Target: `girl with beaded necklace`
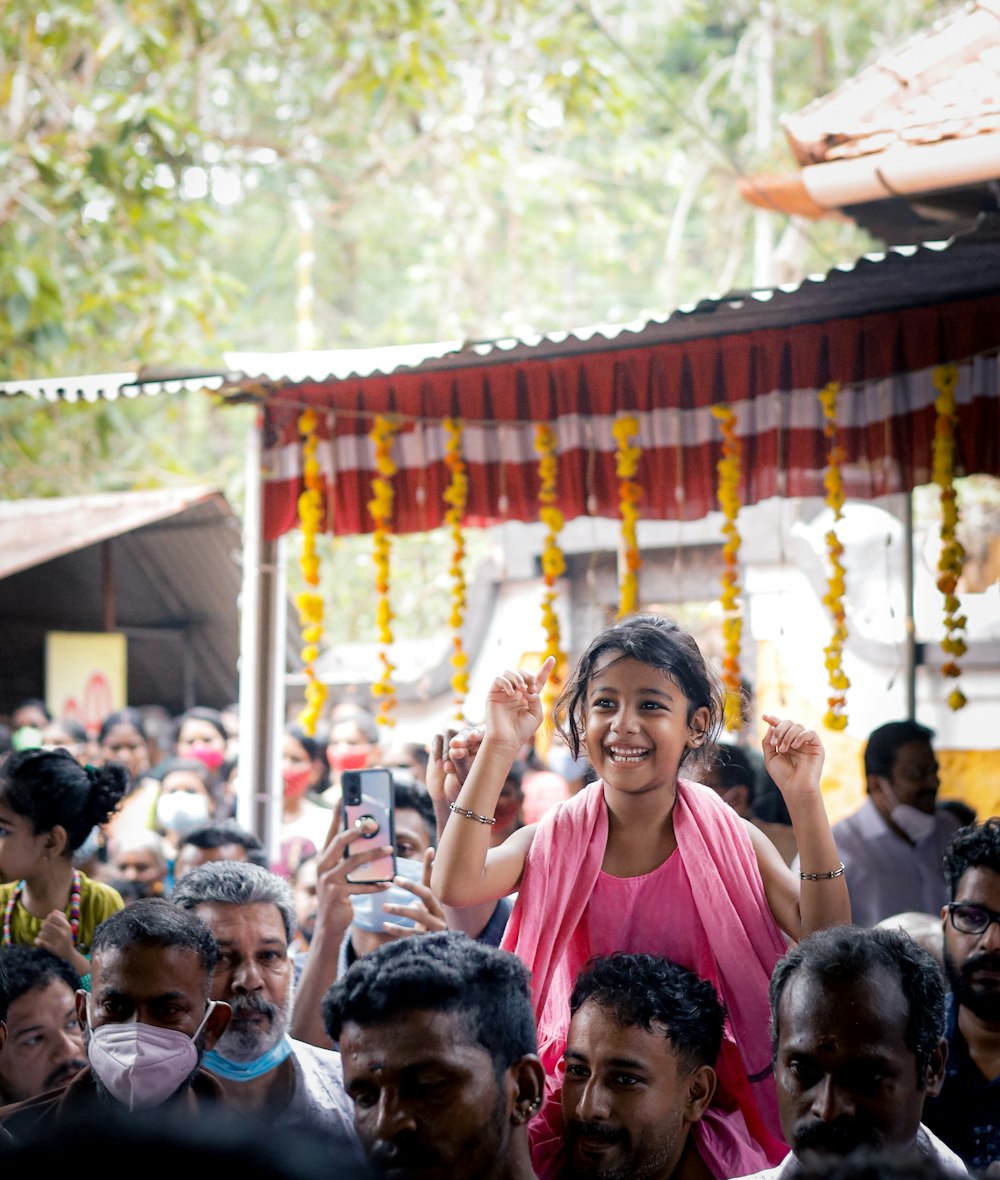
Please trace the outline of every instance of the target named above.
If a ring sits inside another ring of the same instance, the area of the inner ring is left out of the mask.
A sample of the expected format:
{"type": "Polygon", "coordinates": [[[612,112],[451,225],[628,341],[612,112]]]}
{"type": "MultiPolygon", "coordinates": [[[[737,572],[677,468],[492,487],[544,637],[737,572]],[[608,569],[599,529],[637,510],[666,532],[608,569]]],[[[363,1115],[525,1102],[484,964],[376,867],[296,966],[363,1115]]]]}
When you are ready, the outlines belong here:
{"type": "Polygon", "coordinates": [[[65,749],[50,750],[33,749],[8,754],[0,763],[0,883],[0,912],[3,916],[2,944],[37,945],[68,961],[81,976],[88,977],[90,944],[97,924],[124,905],[120,894],[109,885],[91,879],[73,865],[73,855],[94,827],[106,822],[128,790],[128,773],[120,763],[111,762],[99,768],[81,766],[65,749]]]}

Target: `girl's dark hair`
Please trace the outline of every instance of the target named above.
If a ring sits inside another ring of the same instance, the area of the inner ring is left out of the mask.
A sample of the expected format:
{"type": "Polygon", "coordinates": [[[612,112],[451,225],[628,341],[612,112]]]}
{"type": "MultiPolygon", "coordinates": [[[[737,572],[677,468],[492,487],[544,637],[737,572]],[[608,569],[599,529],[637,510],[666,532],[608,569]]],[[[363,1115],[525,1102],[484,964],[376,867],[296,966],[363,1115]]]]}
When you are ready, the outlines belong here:
{"type": "Polygon", "coordinates": [[[0,762],[0,800],[14,812],[28,820],[36,835],[47,832],[60,825],[67,831],[66,857],[80,847],[94,826],[105,823],[117,807],[129,788],[129,774],[120,762],[109,762],[101,767],[84,767],[63,748],[50,751],[35,749],[9,753],[0,762]]]}
{"type": "Polygon", "coordinates": [[[98,736],[98,743],[103,744],[110,730],[119,725],[127,725],[135,729],[146,743],[149,740],[143,716],[139,710],[133,707],[125,707],[108,714],[103,721],[98,736]]]}
{"type": "MultiPolygon", "coordinates": [[[[578,661],[553,710],[555,724],[575,759],[580,756],[586,722],[588,689],[597,663],[608,653],[616,654],[616,660],[634,659],[663,673],[684,695],[688,702],[688,720],[702,707],[710,712],[704,743],[697,752],[702,759],[713,757],[715,741],[722,724],[725,694],[721,679],[704,658],[695,640],[673,620],[664,616],[649,614],[634,614],[615,621],[598,634],[578,661]]],[[[681,760],[682,765],[695,751],[687,749],[681,760]]]]}

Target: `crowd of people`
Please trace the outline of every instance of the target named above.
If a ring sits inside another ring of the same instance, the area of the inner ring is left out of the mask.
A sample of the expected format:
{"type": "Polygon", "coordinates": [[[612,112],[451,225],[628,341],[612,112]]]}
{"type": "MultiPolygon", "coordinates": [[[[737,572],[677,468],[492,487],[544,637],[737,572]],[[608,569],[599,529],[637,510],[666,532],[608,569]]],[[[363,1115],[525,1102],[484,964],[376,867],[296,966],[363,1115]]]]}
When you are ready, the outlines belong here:
{"type": "Polygon", "coordinates": [[[792,719],[764,712],[759,751],[724,740],[722,683],[689,634],[662,615],[632,615],[601,630],[577,662],[553,706],[549,764],[538,755],[545,685],[554,665],[502,671],[488,689],[481,724],[392,748],[363,707],[340,704],[315,736],[290,723],[283,734],[284,819],[276,853],[233,818],[240,752],[235,709],[191,708],[175,719],[131,708],[112,713],[92,736],[31,700],[12,712],[0,761],[0,1154],[26,1164],[65,1153],[149,1140],[161,1157],[191,1162],[203,1126],[221,1118],[212,1160],[229,1144],[234,1163],[258,1140],[261,1176],[357,1176],[647,1180],[1000,1176],[1000,821],[943,805],[931,730],[907,720],[869,734],[864,757],[866,803],[831,828],[820,787],[825,752],[818,734],[792,719]],[[344,819],[342,775],[376,765],[391,768],[393,831],[365,841],[344,819]],[[373,883],[357,870],[392,856],[393,877],[373,883]]]}

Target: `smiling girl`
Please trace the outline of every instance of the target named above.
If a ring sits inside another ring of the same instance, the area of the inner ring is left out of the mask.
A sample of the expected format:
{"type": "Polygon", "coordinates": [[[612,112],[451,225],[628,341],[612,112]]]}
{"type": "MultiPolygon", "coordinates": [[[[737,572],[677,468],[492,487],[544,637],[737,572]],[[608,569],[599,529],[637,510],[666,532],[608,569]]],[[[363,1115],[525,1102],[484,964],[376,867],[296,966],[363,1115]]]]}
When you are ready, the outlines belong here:
{"type": "MultiPolygon", "coordinates": [[[[762,743],[766,767],[787,802],[800,854],[801,872],[794,875],[766,836],[738,816],[709,789],[679,774],[713,743],[722,719],[723,688],[690,635],[661,615],[631,615],[608,626],[591,642],[554,707],[554,720],[575,758],[584,751],[600,779],[493,849],[489,845],[495,805],[512,761],[543,720],[540,693],[554,664],[549,658],[537,673],[509,670],[494,680],[488,694],[482,738],[439,844],[432,875],[433,892],[448,906],[476,905],[518,891],[503,943],[531,967],[540,1049],[552,1093],[557,1087],[575,977],[591,955],[621,951],[664,955],[713,982],[727,1010],[727,1034],[718,1068],[720,1089],[739,1105],[751,1136],[773,1163],[784,1156],[772,1071],[767,988],[772,968],[788,943],[824,926],[850,922],[848,895],[819,786],[825,751],[815,733],[792,721],[764,715],[768,728],[762,743]]],[[[459,738],[451,744],[452,763],[473,751],[459,738]]]]}

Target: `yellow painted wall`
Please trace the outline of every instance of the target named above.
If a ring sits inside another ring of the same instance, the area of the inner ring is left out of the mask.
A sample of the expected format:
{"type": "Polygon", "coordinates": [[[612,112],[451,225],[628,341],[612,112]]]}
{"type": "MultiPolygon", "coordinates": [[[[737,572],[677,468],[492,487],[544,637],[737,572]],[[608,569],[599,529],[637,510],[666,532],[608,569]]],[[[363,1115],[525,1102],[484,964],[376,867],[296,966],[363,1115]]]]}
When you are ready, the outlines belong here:
{"type": "MultiPolygon", "coordinates": [[[[781,663],[780,654],[774,644],[761,641],[758,646],[755,710],[758,716],[763,712],[772,712],[801,722],[819,733],[826,750],[823,781],[823,791],[830,820],[833,824],[855,810],[864,800],[863,752],[866,734],[860,738],[823,728],[824,700],[820,710],[797,692],[781,663]]],[[[975,809],[980,820],[1000,813],[1000,750],[947,750],[936,747],[941,779],[940,798],[960,799],[975,809]]]]}

